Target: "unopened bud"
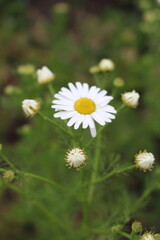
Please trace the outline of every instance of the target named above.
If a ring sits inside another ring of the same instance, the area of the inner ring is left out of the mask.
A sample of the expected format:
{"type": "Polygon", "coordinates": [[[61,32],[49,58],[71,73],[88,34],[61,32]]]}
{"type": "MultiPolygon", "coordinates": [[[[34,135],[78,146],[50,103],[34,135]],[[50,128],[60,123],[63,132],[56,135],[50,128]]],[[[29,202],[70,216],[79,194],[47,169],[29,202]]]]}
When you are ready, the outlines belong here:
{"type": "Polygon", "coordinates": [[[142,226],[141,222],[137,221],[136,221],[134,222],[133,222],[131,227],[133,232],[138,233],[142,232],[142,226]]]}

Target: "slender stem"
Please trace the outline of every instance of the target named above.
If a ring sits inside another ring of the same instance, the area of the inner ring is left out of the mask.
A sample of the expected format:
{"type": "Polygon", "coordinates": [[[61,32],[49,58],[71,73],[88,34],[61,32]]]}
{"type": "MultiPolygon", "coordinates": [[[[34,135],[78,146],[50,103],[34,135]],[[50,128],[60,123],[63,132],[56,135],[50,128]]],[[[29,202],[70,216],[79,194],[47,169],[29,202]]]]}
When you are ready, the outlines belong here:
{"type": "Polygon", "coordinates": [[[99,183],[113,176],[114,175],[127,171],[132,169],[136,167],[136,165],[132,165],[130,166],[129,166],[119,169],[114,170],[101,178],[97,179],[92,183],[94,184],[99,183]]]}
{"type": "Polygon", "coordinates": [[[127,233],[120,231],[117,233],[120,234],[122,236],[123,236],[128,239],[131,239],[131,236],[127,233]]]}
{"type": "Polygon", "coordinates": [[[90,183],[89,186],[88,193],[86,201],[87,206],[85,207],[87,207],[86,211],[88,211],[84,214],[87,214],[86,219],[88,222],[89,220],[89,212],[93,197],[95,186],[93,183],[95,181],[97,174],[98,169],[98,165],[100,157],[100,146],[101,136],[100,133],[97,137],[97,143],[95,151],[95,156],[94,160],[93,167],[91,175],[90,183]]]}
{"type": "Polygon", "coordinates": [[[41,114],[43,113],[39,111],[38,113],[44,120],[49,122],[50,123],[54,125],[58,128],[62,130],[62,131],[66,133],[71,137],[73,137],[73,134],[69,131],[63,127],[59,124],[57,123],[53,120],[49,118],[43,114],[41,114]]]}
{"type": "Polygon", "coordinates": [[[52,97],[54,96],[55,92],[51,83],[48,83],[48,88],[52,97]]]}
{"type": "Polygon", "coordinates": [[[15,166],[11,163],[11,161],[5,156],[6,155],[2,153],[4,152],[0,151],[0,154],[3,159],[12,169],[16,170],[15,166]]]}
{"type": "Polygon", "coordinates": [[[19,170],[15,172],[21,174],[22,174],[26,177],[30,177],[36,179],[47,183],[64,191],[65,191],[65,188],[59,184],[54,181],[42,176],[35,174],[22,171],[19,170]]]}

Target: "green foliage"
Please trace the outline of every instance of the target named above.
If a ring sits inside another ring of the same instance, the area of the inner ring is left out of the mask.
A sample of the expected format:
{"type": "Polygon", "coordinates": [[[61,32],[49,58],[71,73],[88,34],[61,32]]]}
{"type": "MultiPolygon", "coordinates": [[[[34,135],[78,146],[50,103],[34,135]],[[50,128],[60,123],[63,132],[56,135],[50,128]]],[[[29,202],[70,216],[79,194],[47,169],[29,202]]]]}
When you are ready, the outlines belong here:
{"type": "Polygon", "coordinates": [[[151,226],[155,226],[155,233],[160,231],[158,223],[159,217],[160,186],[159,182],[160,172],[158,165],[159,145],[159,136],[160,132],[159,123],[160,113],[159,109],[160,75],[159,65],[160,53],[159,40],[160,4],[147,0],[131,1],[132,8],[127,0],[116,7],[111,3],[98,14],[89,12],[83,1],[75,1],[63,13],[57,12],[55,5],[49,7],[47,16],[33,7],[29,1],[17,1],[1,1],[1,32],[0,36],[1,48],[0,86],[2,94],[0,103],[1,121],[1,141],[3,145],[0,157],[1,189],[0,194],[1,214],[0,238],[21,240],[30,239],[39,240],[84,239],[103,240],[107,239],[114,240],[126,239],[137,240],[141,238],[141,233],[132,231],[131,226],[135,219],[141,222],[145,230],[151,226]],[[88,128],[75,130],[66,126],[66,121],[52,118],[54,112],[51,106],[54,92],[58,92],[62,86],[66,87],[68,82],[78,82],[87,82],[90,86],[95,85],[108,91],[110,95],[114,95],[113,106],[118,110],[121,106],[121,93],[135,90],[140,93],[140,102],[137,109],[123,108],[117,115],[116,120],[102,128],[97,125],[99,135],[92,140],[88,128]],[[39,85],[35,73],[28,75],[19,74],[17,68],[20,64],[34,64],[36,69],[44,65],[48,66],[56,75],[56,79],[50,84],[39,85]],[[75,147],[80,147],[84,149],[88,156],[86,165],[78,171],[66,168],[64,159],[67,151],[75,147]],[[135,169],[134,160],[135,154],[146,149],[155,154],[156,164],[152,172],[145,173],[135,169]],[[26,118],[21,107],[23,99],[38,99],[41,104],[40,114],[30,118],[26,118]],[[111,58],[115,64],[114,72],[100,73],[93,75],[89,73],[89,68],[99,62],[103,58],[111,58]],[[14,171],[14,180],[10,183],[4,180],[3,175],[7,171],[14,171]],[[113,82],[118,76],[124,80],[124,86],[120,87],[113,86],[113,82]]]}

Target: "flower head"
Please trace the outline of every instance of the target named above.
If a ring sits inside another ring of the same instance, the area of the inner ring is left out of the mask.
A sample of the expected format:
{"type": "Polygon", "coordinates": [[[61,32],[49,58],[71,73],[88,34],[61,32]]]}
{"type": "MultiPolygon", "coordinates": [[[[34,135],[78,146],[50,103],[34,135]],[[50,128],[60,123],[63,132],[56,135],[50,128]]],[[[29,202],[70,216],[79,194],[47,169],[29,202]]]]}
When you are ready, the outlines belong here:
{"type": "Polygon", "coordinates": [[[43,84],[51,82],[53,79],[54,81],[55,75],[55,74],[51,72],[51,71],[48,67],[44,66],[42,68],[37,70],[36,72],[37,74],[38,82],[39,84],[43,84]]]}
{"type": "Polygon", "coordinates": [[[141,236],[141,240],[155,240],[154,236],[155,235],[149,232],[147,232],[145,233],[141,236]]]}
{"type": "Polygon", "coordinates": [[[27,99],[23,100],[22,104],[22,108],[27,117],[32,116],[33,116],[38,112],[40,108],[40,104],[37,100],[31,99],[27,99]]]}
{"type": "Polygon", "coordinates": [[[140,97],[139,93],[138,93],[134,90],[131,92],[127,92],[121,95],[121,96],[123,103],[130,107],[135,108],[138,106],[139,101],[139,97],[140,97]]]}
{"type": "Polygon", "coordinates": [[[100,71],[99,66],[98,66],[94,65],[96,66],[92,66],[89,68],[89,72],[92,74],[95,74],[99,72],[100,71]]]}
{"type": "Polygon", "coordinates": [[[13,171],[9,170],[6,170],[3,175],[3,179],[6,183],[10,183],[14,180],[15,176],[13,171]]]}
{"type": "Polygon", "coordinates": [[[102,59],[99,63],[98,65],[100,70],[103,71],[110,71],[114,70],[114,68],[115,66],[113,61],[109,59],[102,59]]]}
{"type": "Polygon", "coordinates": [[[153,166],[155,160],[154,156],[151,152],[147,152],[146,150],[142,152],[141,151],[135,156],[135,160],[137,168],[138,168],[144,171],[151,170],[153,166]]]}
{"type": "Polygon", "coordinates": [[[134,222],[133,222],[131,227],[133,232],[138,233],[142,232],[142,226],[141,222],[137,221],[136,221],[134,222]]]}
{"type": "Polygon", "coordinates": [[[82,149],[78,148],[74,148],[70,150],[69,150],[66,155],[65,160],[67,164],[66,165],[70,167],[68,168],[74,168],[78,170],[80,168],[84,165],[87,157],[85,152],[82,149]]]}
{"type": "Polygon", "coordinates": [[[53,103],[52,107],[58,112],[54,114],[54,118],[61,118],[62,120],[66,119],[70,119],[67,124],[68,127],[74,125],[74,129],[78,129],[82,123],[82,128],[86,129],[89,126],[92,137],[96,137],[96,130],[95,121],[104,126],[106,122],[110,122],[116,117],[112,114],[117,112],[113,107],[107,104],[114,98],[111,96],[106,96],[107,92],[105,90],[101,90],[95,86],[89,87],[87,83],[80,84],[82,83],[76,81],[76,84],[68,83],[69,89],[63,87],[55,97],[58,98],[51,103],[53,103]]]}

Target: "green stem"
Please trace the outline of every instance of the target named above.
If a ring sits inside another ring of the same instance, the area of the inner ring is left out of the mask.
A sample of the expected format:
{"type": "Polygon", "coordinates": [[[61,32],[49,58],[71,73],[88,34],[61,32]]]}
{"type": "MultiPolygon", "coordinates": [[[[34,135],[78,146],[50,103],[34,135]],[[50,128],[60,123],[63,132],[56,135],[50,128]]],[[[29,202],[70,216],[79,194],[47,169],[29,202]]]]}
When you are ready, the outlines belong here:
{"type": "Polygon", "coordinates": [[[48,88],[52,97],[54,97],[55,92],[51,83],[48,83],[48,88]]]}
{"type": "Polygon", "coordinates": [[[16,170],[15,166],[14,166],[8,158],[4,155],[2,151],[0,151],[0,154],[3,159],[12,169],[16,170]]]}
{"type": "Polygon", "coordinates": [[[89,218],[89,212],[91,205],[92,201],[95,188],[95,184],[94,186],[93,181],[94,183],[97,175],[98,167],[98,165],[100,157],[100,145],[101,137],[100,133],[97,137],[97,142],[95,152],[95,156],[93,165],[93,169],[92,170],[90,182],[88,191],[87,200],[86,198],[87,203],[85,204],[87,204],[86,208],[87,206],[86,212],[87,210],[86,215],[87,213],[86,219],[88,222],[89,218]]]}
{"type": "Polygon", "coordinates": [[[38,114],[46,121],[47,121],[55,126],[61,130],[66,133],[71,137],[73,137],[73,134],[69,131],[63,127],[59,124],[57,123],[53,120],[49,118],[43,114],[39,111],[38,114]]]}
{"type": "Polygon", "coordinates": [[[101,178],[97,179],[92,183],[94,184],[99,183],[113,176],[114,175],[127,171],[132,169],[136,167],[136,165],[132,165],[130,166],[129,166],[119,169],[114,170],[101,178]]]}
{"type": "Polygon", "coordinates": [[[128,239],[131,239],[131,236],[127,233],[120,231],[117,233],[120,234],[122,236],[123,236],[128,239]]]}
{"type": "Polygon", "coordinates": [[[65,191],[65,188],[59,184],[54,181],[49,179],[42,176],[31,173],[26,172],[18,170],[16,172],[17,174],[21,174],[25,177],[29,177],[42,181],[47,183],[51,185],[64,191],[65,191]]]}
{"type": "MultiPolygon", "coordinates": [[[[64,191],[66,191],[64,187],[54,181],[49,179],[42,176],[31,173],[26,172],[19,170],[15,170],[15,173],[21,175],[23,175],[25,177],[29,177],[42,181],[51,185],[64,191]]],[[[7,169],[0,168],[0,172],[5,172],[6,170],[7,169]]]]}

